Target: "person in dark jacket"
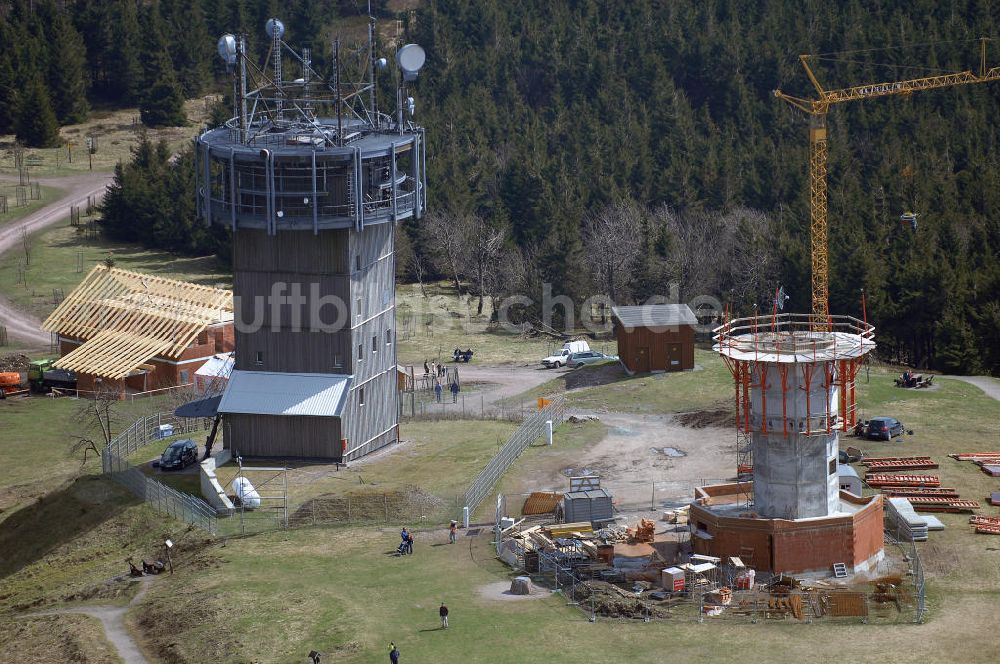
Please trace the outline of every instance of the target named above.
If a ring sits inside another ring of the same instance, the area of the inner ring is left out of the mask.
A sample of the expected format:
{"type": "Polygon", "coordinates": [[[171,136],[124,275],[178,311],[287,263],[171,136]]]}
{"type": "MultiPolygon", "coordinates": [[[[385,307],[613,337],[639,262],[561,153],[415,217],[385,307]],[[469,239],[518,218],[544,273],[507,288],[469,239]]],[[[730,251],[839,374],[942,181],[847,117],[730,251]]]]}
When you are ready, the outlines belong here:
{"type": "Polygon", "coordinates": [[[439,615],[441,620],[441,624],[443,629],[447,629],[449,625],[448,624],[448,619],[449,611],[447,606],[442,602],[439,609],[439,615]]]}
{"type": "Polygon", "coordinates": [[[390,642],[389,647],[389,655],[391,664],[398,664],[400,660],[400,652],[393,642],[390,642]]]}
{"type": "Polygon", "coordinates": [[[453,403],[457,403],[457,398],[460,388],[457,381],[453,381],[450,387],[450,390],[453,396],[453,403]]]}

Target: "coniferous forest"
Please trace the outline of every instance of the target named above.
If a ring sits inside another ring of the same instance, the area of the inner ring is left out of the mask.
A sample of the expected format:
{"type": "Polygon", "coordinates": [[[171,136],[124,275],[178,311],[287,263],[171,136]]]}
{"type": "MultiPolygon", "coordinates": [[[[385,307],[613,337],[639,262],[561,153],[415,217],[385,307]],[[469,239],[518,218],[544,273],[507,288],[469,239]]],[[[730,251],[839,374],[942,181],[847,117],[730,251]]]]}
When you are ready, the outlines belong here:
{"type": "MultiPolygon", "coordinates": [[[[540,301],[543,282],[578,302],[599,292],[625,304],[676,291],[682,302],[703,294],[717,296],[742,314],[769,309],[779,284],[790,297],[785,310],[809,311],[808,117],[772,96],[775,88],[806,99],[816,96],[797,56],[816,53],[815,69],[826,88],[913,78],[949,70],[980,69],[979,37],[1000,37],[1000,6],[990,0],[837,2],[630,1],[426,0],[400,15],[408,40],[424,45],[429,59],[412,92],[428,136],[429,217],[400,227],[397,264],[403,280],[449,279],[481,301],[518,292],[540,301]]],[[[862,287],[884,359],[960,373],[1000,370],[1000,81],[836,105],[829,114],[830,309],[860,317],[862,287]],[[917,228],[899,218],[910,210],[918,215],[917,228]]],[[[368,10],[360,0],[237,1],[215,0],[14,1],[0,3],[0,132],[15,133],[26,144],[44,146],[58,140],[57,125],[80,121],[93,106],[137,105],[146,125],[176,124],[180,99],[229,89],[214,46],[219,33],[243,29],[260,58],[266,17],[277,14],[287,23],[289,43],[312,45],[319,68],[329,68],[328,42],[341,22],[357,21],[368,10]]],[[[172,160],[164,147],[142,142],[132,163],[121,165],[103,213],[109,235],[188,253],[225,250],[227,240],[192,220],[194,178],[188,153],[172,160]]],[[[381,21],[395,21],[395,4],[372,3],[381,21]]],[[[987,65],[1000,65],[1000,39],[987,43],[987,65]]]]}

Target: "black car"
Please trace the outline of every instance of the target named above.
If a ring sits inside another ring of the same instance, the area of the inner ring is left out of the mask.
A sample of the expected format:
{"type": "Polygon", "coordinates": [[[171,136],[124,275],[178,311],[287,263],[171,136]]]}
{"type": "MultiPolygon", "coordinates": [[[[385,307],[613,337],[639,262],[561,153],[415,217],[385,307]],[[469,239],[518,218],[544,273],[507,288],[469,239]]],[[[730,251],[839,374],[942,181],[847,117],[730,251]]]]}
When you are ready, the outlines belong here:
{"type": "Polygon", "coordinates": [[[196,462],[198,452],[196,443],[190,439],[184,439],[173,442],[169,447],[165,449],[161,456],[159,467],[164,470],[181,469],[196,462]]]}
{"type": "Polygon", "coordinates": [[[886,417],[877,417],[869,420],[866,431],[866,437],[870,439],[882,439],[887,441],[904,433],[904,429],[903,424],[894,418],[886,417]]]}

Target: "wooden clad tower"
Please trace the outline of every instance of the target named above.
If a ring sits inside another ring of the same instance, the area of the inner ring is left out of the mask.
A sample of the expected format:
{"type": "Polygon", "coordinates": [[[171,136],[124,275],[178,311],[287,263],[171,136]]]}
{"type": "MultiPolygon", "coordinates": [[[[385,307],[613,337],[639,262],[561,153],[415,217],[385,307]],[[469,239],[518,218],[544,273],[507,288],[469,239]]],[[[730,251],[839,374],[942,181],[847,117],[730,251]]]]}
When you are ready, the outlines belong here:
{"type": "Polygon", "coordinates": [[[236,336],[235,367],[218,408],[223,417],[224,446],[243,456],[319,458],[348,461],[398,440],[394,276],[394,228],[399,221],[424,215],[424,130],[404,118],[414,108],[404,89],[423,61],[423,51],[411,44],[400,49],[396,59],[401,71],[397,112],[390,117],[375,108],[375,73],[387,63],[371,57],[368,80],[348,85],[336,70],[325,79],[312,68],[307,50],[296,52],[283,41],[283,24],[273,18],[266,24],[273,51],[301,65],[294,82],[282,78],[282,56],[275,56],[269,72],[251,71],[242,36],[224,35],[218,48],[234,75],[234,117],[223,126],[203,133],[197,140],[198,208],[203,219],[232,229],[236,336]]]}

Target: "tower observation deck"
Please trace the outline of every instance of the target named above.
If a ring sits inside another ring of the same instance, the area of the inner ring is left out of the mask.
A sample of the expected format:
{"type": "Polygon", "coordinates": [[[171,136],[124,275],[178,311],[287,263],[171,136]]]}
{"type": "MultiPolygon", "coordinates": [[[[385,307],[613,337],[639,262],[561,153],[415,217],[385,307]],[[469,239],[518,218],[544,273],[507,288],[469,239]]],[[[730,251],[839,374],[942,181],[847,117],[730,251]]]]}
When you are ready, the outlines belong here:
{"type": "Polygon", "coordinates": [[[197,210],[204,223],[222,225],[232,230],[234,283],[235,367],[218,409],[223,418],[224,446],[244,456],[299,457],[350,461],[398,439],[398,395],[396,386],[394,229],[397,222],[423,217],[426,204],[424,130],[412,121],[415,105],[407,91],[425,60],[423,49],[411,43],[396,50],[396,98],[389,114],[378,111],[377,79],[389,64],[377,56],[374,21],[370,21],[368,43],[353,49],[332,43],[332,71],[323,77],[313,66],[309,49],[296,50],[286,43],[282,21],[270,19],[265,26],[271,49],[261,65],[248,56],[245,36],[228,34],[219,39],[218,50],[233,78],[233,114],[222,126],[204,131],[196,140],[197,210]]]}

